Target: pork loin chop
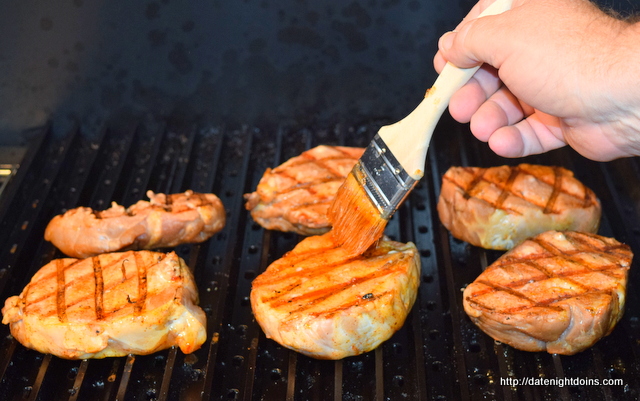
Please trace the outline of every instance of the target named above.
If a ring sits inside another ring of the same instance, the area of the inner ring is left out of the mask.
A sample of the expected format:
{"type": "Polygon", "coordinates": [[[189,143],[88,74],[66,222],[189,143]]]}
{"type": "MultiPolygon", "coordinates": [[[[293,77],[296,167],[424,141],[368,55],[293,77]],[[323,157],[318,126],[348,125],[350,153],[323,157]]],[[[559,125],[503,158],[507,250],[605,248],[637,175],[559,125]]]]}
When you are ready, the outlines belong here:
{"type": "Polygon", "coordinates": [[[525,241],[505,254],[489,267],[471,284],[466,287],[463,294],[464,309],[474,323],[493,338],[516,348],[527,351],[545,351],[552,353],[571,355],[586,349],[611,332],[623,314],[628,272],[632,258],[630,247],[613,239],[587,233],[548,231],[525,241]]]}
{"type": "Polygon", "coordinates": [[[53,218],[45,229],[45,239],[51,242],[66,255],[77,258],[85,258],[107,252],[172,247],[185,243],[199,243],[208,239],[224,227],[226,219],[225,209],[219,198],[213,194],[195,193],[191,190],[177,194],[156,194],[151,191],[146,192],[151,201],[140,201],[127,208],[114,203],[111,208],[103,211],[96,211],[86,207],[75,208],[53,218]]]}
{"type": "Polygon", "coordinates": [[[253,281],[250,300],[255,317],[267,336],[286,347],[318,359],[339,359],[373,350],[402,326],[415,300],[419,284],[420,260],[415,245],[383,240],[362,255],[348,258],[345,249],[336,247],[330,232],[321,236],[307,237],[293,249],[271,265],[253,281]]]}
{"type": "Polygon", "coordinates": [[[133,354],[148,354],[177,345],[185,353],[190,353],[199,348],[206,339],[206,318],[204,312],[197,306],[198,294],[191,272],[182,259],[172,252],[167,254],[147,251],[130,251],[121,253],[109,253],[82,260],[68,258],[52,260],[38,271],[20,295],[8,298],[2,311],[4,324],[9,324],[12,336],[26,347],[68,359],[100,358],[133,354]]]}
{"type": "Polygon", "coordinates": [[[293,232],[303,235],[318,235],[329,231],[331,227],[326,215],[328,209],[336,194],[339,187],[363,153],[365,148],[320,145],[304,152],[273,169],[267,169],[253,193],[245,194],[246,208],[257,223],[267,229],[288,232],[293,232]]]}
{"type": "Polygon", "coordinates": [[[487,168],[473,167],[451,167],[443,177],[441,191],[437,208],[441,222],[457,238],[483,248],[501,250],[508,250],[527,238],[549,230],[568,230],[594,233],[598,231],[601,214],[601,205],[594,192],[576,179],[571,171],[561,167],[554,167],[526,164],[515,166],[503,166],[487,168]]]}

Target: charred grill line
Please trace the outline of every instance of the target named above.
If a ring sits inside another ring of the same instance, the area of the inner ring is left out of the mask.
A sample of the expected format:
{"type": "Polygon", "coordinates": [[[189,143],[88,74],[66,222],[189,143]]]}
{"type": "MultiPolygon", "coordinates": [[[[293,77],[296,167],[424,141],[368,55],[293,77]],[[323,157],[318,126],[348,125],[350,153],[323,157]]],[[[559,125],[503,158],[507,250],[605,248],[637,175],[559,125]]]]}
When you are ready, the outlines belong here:
{"type": "Polygon", "coordinates": [[[284,189],[279,192],[284,194],[296,191],[303,190],[307,190],[314,193],[313,189],[315,186],[338,180],[339,179],[336,175],[331,177],[329,177],[322,179],[317,180],[310,182],[306,182],[302,184],[299,184],[290,188],[284,189]]]}
{"type": "Polygon", "coordinates": [[[120,268],[122,276],[121,283],[123,283],[126,281],[127,277],[126,268],[125,263],[128,262],[128,259],[124,258],[120,264],[120,268]]]}
{"type": "MultiPolygon", "coordinates": [[[[95,270],[83,276],[79,276],[73,281],[66,282],[64,272],[71,267],[82,260],[77,260],[67,265],[64,265],[64,259],[56,259],[56,272],[48,276],[43,276],[42,280],[49,279],[55,275],[58,283],[55,295],[56,297],[57,313],[59,317],[61,313],[66,320],[66,312],[67,308],[71,307],[92,297],[99,297],[95,291],[91,296],[88,291],[86,296],[77,298],[75,302],[67,305],[65,298],[66,288],[73,284],[76,280],[80,281],[87,280],[87,275],[93,275],[96,281],[96,275],[95,270]]],[[[121,267],[125,258],[133,252],[129,252],[120,258],[105,266],[100,265],[99,270],[103,271],[111,268],[118,263],[121,267]]],[[[44,294],[40,297],[32,300],[26,306],[27,308],[42,301],[55,294],[51,293],[49,294],[44,294]]],[[[123,303],[120,307],[109,311],[110,314],[116,313],[122,309],[127,307],[127,303],[123,303]]],[[[109,290],[113,287],[103,288],[101,294],[109,290]]],[[[105,316],[104,310],[102,311],[103,319],[105,316]]]]}
{"type": "Polygon", "coordinates": [[[331,178],[338,180],[338,179],[342,180],[342,179],[338,172],[333,169],[330,164],[327,164],[326,161],[331,160],[339,160],[344,158],[348,158],[348,155],[343,152],[342,152],[344,156],[342,157],[331,157],[324,159],[316,159],[315,162],[319,167],[323,168],[323,169],[331,174],[331,178]]]}
{"type": "Polygon", "coordinates": [[[503,204],[513,191],[512,192],[512,187],[515,180],[520,173],[520,168],[515,168],[511,170],[510,175],[501,189],[501,193],[495,203],[494,207],[497,209],[503,208],[503,204]]]}
{"type": "Polygon", "coordinates": [[[103,320],[104,316],[104,285],[102,268],[101,263],[99,257],[91,257],[92,261],[94,276],[95,288],[94,295],[95,305],[96,319],[99,321],[103,320]]]}
{"type": "MultiPolygon", "coordinates": [[[[475,168],[475,173],[472,179],[466,187],[448,178],[445,178],[451,182],[462,191],[465,199],[476,197],[475,188],[483,181],[496,186],[501,190],[500,194],[497,199],[493,202],[483,198],[477,198],[496,209],[503,209],[514,214],[521,214],[520,212],[503,206],[509,196],[515,196],[525,201],[542,209],[545,214],[554,213],[554,207],[558,197],[562,194],[580,200],[584,208],[594,203],[595,201],[589,192],[587,187],[582,183],[584,197],[578,198],[573,194],[563,190],[564,175],[562,169],[558,166],[553,167],[554,175],[553,182],[541,181],[552,188],[551,194],[544,204],[536,204],[533,199],[528,198],[512,190],[512,186],[519,175],[530,175],[532,174],[518,166],[511,169],[510,174],[504,184],[500,182],[495,182],[485,176],[487,169],[483,168],[475,168]]],[[[474,170],[472,167],[465,167],[466,172],[474,170]]]]}
{"type": "Polygon", "coordinates": [[[298,206],[290,208],[293,211],[299,210],[303,209],[312,205],[321,205],[328,204],[332,202],[332,200],[322,200],[324,201],[320,201],[312,203],[300,203],[298,206]]]}
{"type": "MultiPolygon", "coordinates": [[[[270,302],[271,306],[275,308],[291,303],[304,302],[299,308],[291,310],[290,313],[294,314],[299,313],[320,303],[337,294],[339,294],[346,288],[352,285],[360,284],[386,276],[393,273],[393,266],[395,264],[390,262],[379,269],[365,276],[359,277],[355,277],[344,283],[340,283],[327,287],[312,291],[307,292],[303,295],[292,297],[286,297],[290,295],[285,292],[270,302]]],[[[359,298],[355,298],[352,302],[335,308],[336,311],[350,306],[355,303],[359,302],[359,298]]],[[[373,296],[363,299],[364,303],[372,300],[376,297],[373,296]]],[[[377,297],[383,294],[376,294],[377,297]]]]}
{"type": "MultiPolygon", "coordinates": [[[[467,188],[464,188],[460,186],[458,187],[463,191],[465,200],[466,199],[468,199],[474,196],[472,192],[478,184],[482,181],[484,173],[486,172],[486,169],[478,169],[478,170],[474,177],[467,188]]],[[[467,171],[473,170],[470,168],[466,168],[467,171]]]]}
{"type": "Polygon", "coordinates": [[[543,213],[547,214],[549,213],[553,213],[556,200],[557,199],[562,187],[562,175],[558,167],[554,167],[554,179],[552,193],[549,197],[548,201],[543,210],[543,213]]]}
{"type": "Polygon", "coordinates": [[[572,276],[577,276],[589,271],[610,275],[608,271],[619,268],[616,264],[607,265],[597,269],[592,269],[576,259],[574,255],[589,253],[605,254],[611,249],[625,248],[624,245],[609,246],[604,244],[600,247],[596,247],[593,243],[596,239],[591,235],[585,234],[564,233],[571,242],[579,243],[583,249],[577,249],[573,252],[561,251],[552,244],[540,239],[532,239],[550,254],[531,255],[527,258],[509,258],[504,264],[497,264],[495,268],[501,268],[512,264],[523,263],[541,272],[543,276],[537,277],[530,277],[511,283],[506,286],[500,286],[484,280],[477,281],[490,288],[483,291],[477,291],[468,300],[478,307],[487,310],[496,310],[473,298],[493,292],[502,291],[531,303],[528,305],[504,309],[505,312],[517,312],[533,307],[543,307],[559,309],[551,304],[559,301],[579,295],[586,292],[610,294],[610,291],[600,290],[594,287],[587,286],[573,279],[572,276]],[[560,278],[571,283],[575,288],[582,290],[574,294],[556,295],[549,300],[535,301],[516,289],[524,285],[553,278],[560,278]],[[549,256],[562,257],[569,262],[578,265],[583,269],[574,269],[567,274],[558,274],[545,268],[542,264],[536,262],[540,259],[548,258],[549,256]],[[581,239],[584,236],[594,240],[590,242],[581,239]]]}
{"type": "Polygon", "coordinates": [[[134,262],[136,269],[137,273],[138,289],[138,297],[136,300],[134,307],[134,311],[136,314],[140,314],[144,313],[146,303],[148,286],[147,279],[147,266],[139,260],[140,258],[139,254],[135,253],[134,256],[134,262]]]}
{"type": "Polygon", "coordinates": [[[65,277],[65,268],[63,260],[59,259],[56,263],[56,273],[57,281],[56,296],[56,300],[57,314],[60,322],[64,322],[67,320],[66,311],[67,307],[65,297],[66,290],[65,277]]]}

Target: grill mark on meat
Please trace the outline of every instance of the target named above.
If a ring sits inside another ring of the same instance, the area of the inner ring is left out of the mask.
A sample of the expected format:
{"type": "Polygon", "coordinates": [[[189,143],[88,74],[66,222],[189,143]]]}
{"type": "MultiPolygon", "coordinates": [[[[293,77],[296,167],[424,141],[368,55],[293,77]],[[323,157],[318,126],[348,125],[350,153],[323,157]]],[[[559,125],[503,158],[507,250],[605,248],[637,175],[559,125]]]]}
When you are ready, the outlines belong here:
{"type": "Polygon", "coordinates": [[[615,245],[608,245],[600,240],[595,234],[587,233],[580,233],[580,235],[567,233],[565,237],[577,248],[581,247],[586,248],[590,246],[591,250],[599,252],[613,263],[617,263],[621,257],[628,257],[630,253],[630,248],[628,245],[620,243],[615,245]],[[602,245],[599,247],[594,246],[594,242],[602,245]]]}
{"type": "Polygon", "coordinates": [[[594,193],[590,191],[584,183],[582,183],[581,182],[584,195],[583,207],[587,207],[592,204],[596,203],[596,198],[594,193]]]}
{"type": "MultiPolygon", "coordinates": [[[[73,262],[65,267],[63,258],[56,261],[57,272],[42,277],[43,280],[52,278],[56,274],[58,278],[58,287],[56,293],[56,311],[60,317],[60,311],[63,311],[64,320],[66,317],[66,311],[68,308],[85,301],[93,296],[88,291],[85,297],[79,297],[74,303],[67,305],[64,301],[66,289],[76,281],[88,280],[88,275],[94,275],[94,272],[89,273],[65,284],[60,285],[60,276],[64,281],[64,271],[80,261],[80,260],[73,262]]],[[[145,277],[144,282],[144,301],[142,301],[140,295],[137,301],[141,303],[140,311],[144,311],[144,305],[142,302],[146,303],[147,293],[147,283],[146,276],[148,273],[147,266],[142,263],[138,263],[138,266],[143,266],[145,277]]],[[[121,258],[107,265],[100,267],[103,272],[117,263],[123,263],[132,253],[135,255],[134,251],[129,251],[121,258]]],[[[129,302],[125,300],[120,307],[114,309],[108,312],[102,311],[103,319],[129,306],[129,302]]],[[[25,309],[31,305],[34,305],[45,300],[54,295],[52,292],[29,302],[25,309]]],[[[115,284],[114,286],[103,288],[103,293],[109,291],[118,284],[115,284]]],[[[166,257],[163,255],[159,257],[154,265],[161,262],[166,257]]],[[[50,315],[43,315],[44,318],[50,315]]],[[[134,309],[137,307],[134,303],[134,309]]]]}
{"type": "Polygon", "coordinates": [[[91,259],[93,267],[95,287],[94,295],[96,318],[99,321],[104,318],[104,285],[102,268],[99,257],[92,257],[91,259]]]}
{"type": "Polygon", "coordinates": [[[127,277],[125,263],[126,261],[127,263],[128,259],[124,259],[120,265],[120,269],[122,274],[122,278],[121,283],[123,283],[125,282],[127,277]]]}
{"type": "Polygon", "coordinates": [[[134,306],[134,312],[139,315],[144,313],[148,289],[147,284],[147,266],[140,260],[140,256],[136,252],[134,262],[136,266],[138,285],[138,296],[134,306]]]}
{"type": "MultiPolygon", "coordinates": [[[[273,298],[270,303],[273,308],[277,308],[281,306],[297,302],[304,302],[304,304],[288,312],[294,314],[302,312],[342,292],[347,288],[354,286],[379,278],[393,274],[395,272],[394,267],[398,265],[398,260],[394,260],[387,263],[369,274],[363,276],[350,278],[347,282],[340,283],[315,290],[296,297],[279,299],[290,293],[284,291],[278,296],[273,298]]],[[[355,304],[360,298],[354,297],[351,305],[355,304]]]]}
{"type": "Polygon", "coordinates": [[[204,195],[203,193],[194,193],[187,197],[187,200],[191,200],[194,194],[198,200],[198,205],[193,205],[197,207],[210,203],[204,195]]]}
{"type": "Polygon", "coordinates": [[[331,318],[332,316],[341,312],[349,309],[366,303],[373,302],[378,299],[383,297],[386,295],[392,293],[389,291],[385,291],[380,293],[375,294],[371,294],[371,296],[365,297],[356,297],[351,301],[337,306],[333,308],[323,310],[322,312],[316,312],[310,313],[311,316],[316,317],[323,316],[327,318],[331,318]]]}
{"type": "MultiPolygon", "coordinates": [[[[176,200],[185,195],[183,193],[169,194],[163,194],[164,202],[153,203],[149,202],[143,209],[161,209],[168,212],[182,212],[186,210],[191,210],[190,206],[183,204],[194,199],[198,200],[197,204],[193,205],[193,208],[200,207],[211,204],[203,193],[197,193],[186,191],[185,202],[177,202],[176,200]]],[[[103,211],[90,209],[90,212],[98,219],[112,218],[116,216],[103,217],[103,211]]],[[[131,206],[124,209],[122,215],[131,217],[137,215],[137,214],[131,206]]]]}
{"type": "Polygon", "coordinates": [[[315,164],[320,166],[330,171],[334,171],[331,169],[326,167],[326,164],[320,164],[330,160],[352,159],[352,156],[345,152],[337,148],[332,149],[341,153],[338,155],[320,158],[315,157],[313,154],[307,151],[300,154],[300,158],[295,160],[290,160],[283,165],[278,166],[270,171],[270,172],[284,175],[288,177],[291,177],[281,172],[285,172],[289,170],[293,167],[295,167],[306,164],[315,164]]]}
{"type": "MultiPolygon", "coordinates": [[[[287,269],[287,274],[282,274],[278,275],[277,279],[270,277],[269,281],[264,284],[268,285],[272,285],[295,278],[296,277],[300,277],[313,274],[314,275],[325,274],[331,271],[341,267],[345,264],[345,261],[341,261],[328,264],[324,264],[322,268],[318,268],[311,270],[305,270],[297,271],[294,269],[287,269]]],[[[299,281],[298,283],[292,284],[288,287],[281,291],[285,293],[300,285],[299,281]]],[[[254,283],[254,287],[258,287],[263,284],[261,284],[260,280],[254,283]]],[[[295,262],[290,265],[294,266],[295,262]]],[[[299,258],[302,259],[307,259],[305,258],[299,258]]]]}
{"type": "Polygon", "coordinates": [[[549,198],[543,210],[543,213],[546,214],[552,213],[554,210],[555,203],[560,193],[562,186],[562,176],[561,172],[558,167],[553,167],[554,175],[554,179],[552,193],[549,198]]]}
{"type": "MultiPolygon", "coordinates": [[[[506,312],[515,312],[527,309],[533,306],[538,307],[543,307],[555,310],[562,310],[562,308],[550,304],[556,300],[565,299],[563,298],[557,298],[552,301],[542,302],[534,300],[508,286],[501,286],[485,280],[476,281],[491,288],[484,291],[479,291],[473,294],[474,297],[500,291],[505,292],[513,296],[526,301],[531,304],[522,306],[500,309],[506,312]]],[[[486,310],[490,310],[494,311],[497,310],[477,300],[469,300],[471,302],[486,310]]]]}
{"type": "Polygon", "coordinates": [[[58,259],[56,262],[56,274],[57,278],[56,299],[56,310],[58,317],[59,321],[63,323],[67,320],[66,312],[65,287],[65,268],[63,260],[58,259]]]}
{"type": "Polygon", "coordinates": [[[516,312],[533,307],[553,307],[552,303],[587,293],[602,293],[607,294],[611,292],[598,289],[578,282],[570,277],[583,274],[587,272],[597,272],[615,278],[617,277],[609,272],[620,268],[616,262],[621,258],[609,254],[621,250],[628,255],[629,248],[626,244],[608,245],[600,240],[594,234],[566,232],[564,237],[577,248],[571,251],[560,250],[553,244],[540,238],[529,239],[544,249],[546,253],[529,255],[527,258],[517,257],[502,258],[502,262],[493,265],[498,268],[518,263],[523,263],[541,272],[544,277],[531,277],[511,283],[507,286],[502,286],[486,280],[477,280],[488,288],[484,290],[475,292],[467,297],[468,302],[473,304],[479,308],[492,311],[497,310],[473,298],[495,292],[502,291],[531,303],[531,305],[502,309],[505,313],[516,312]],[[565,280],[582,291],[576,294],[557,295],[544,301],[535,301],[515,289],[528,283],[543,281],[552,278],[557,278],[565,280]],[[548,270],[543,265],[536,263],[537,259],[561,256],[565,261],[581,266],[582,270],[571,270],[564,274],[548,270]],[[598,268],[594,268],[581,262],[574,256],[586,253],[595,253],[610,260],[611,264],[605,265],[598,268]],[[599,247],[594,245],[594,242],[600,243],[599,247]]]}
{"type": "MultiPolygon", "coordinates": [[[[298,270],[294,268],[298,263],[319,254],[325,253],[336,248],[335,246],[331,247],[317,248],[312,251],[298,254],[297,257],[287,256],[289,264],[291,268],[281,270],[277,277],[269,277],[269,281],[263,284],[260,276],[254,280],[253,286],[257,288],[261,285],[273,285],[283,281],[289,280],[298,276],[302,277],[308,275],[316,276],[327,273],[337,268],[341,268],[346,264],[354,260],[377,257],[375,255],[363,256],[358,256],[347,259],[338,259],[334,262],[321,264],[316,266],[312,269],[304,269],[298,270]]],[[[292,289],[299,285],[299,284],[292,285],[292,289]]],[[[289,291],[289,289],[281,291],[284,292],[289,291]]]]}
{"type": "Polygon", "coordinates": [[[328,200],[324,200],[312,202],[307,202],[298,204],[288,208],[292,211],[300,210],[310,206],[313,205],[320,205],[332,203],[333,199],[326,199],[328,200]]]}
{"type": "Polygon", "coordinates": [[[503,209],[503,204],[511,193],[513,193],[512,187],[515,180],[521,172],[519,168],[515,168],[511,169],[510,174],[507,180],[502,188],[501,187],[501,192],[494,206],[497,209],[503,209]]]}
{"type": "MultiPolygon", "coordinates": [[[[456,183],[456,182],[452,180],[450,181],[457,186],[463,191],[463,195],[465,199],[469,199],[474,196],[472,193],[478,184],[483,180],[483,176],[487,169],[479,168],[481,169],[476,169],[474,176],[470,183],[469,182],[468,188],[464,188],[456,183]]],[[[468,173],[475,170],[472,168],[463,168],[468,173]]]]}
{"type": "Polygon", "coordinates": [[[336,171],[330,161],[332,161],[352,158],[349,154],[336,148],[335,150],[340,152],[340,155],[321,158],[317,158],[312,154],[307,152],[300,155],[302,157],[298,160],[292,161],[286,164],[286,166],[278,166],[270,171],[272,175],[279,175],[290,179],[302,185],[297,185],[287,189],[280,191],[280,193],[285,193],[301,189],[309,189],[314,186],[338,180],[343,181],[344,177],[336,171]],[[313,180],[315,181],[301,183],[296,177],[288,172],[291,171],[295,171],[297,167],[306,164],[314,164],[320,169],[327,171],[330,175],[323,179],[313,180]]]}
{"type": "Polygon", "coordinates": [[[316,193],[315,187],[332,182],[340,180],[341,182],[345,178],[335,176],[337,177],[330,177],[316,180],[308,182],[301,183],[298,181],[298,185],[283,189],[279,190],[279,194],[285,194],[290,193],[295,191],[306,190],[313,193],[316,193]]]}
{"type": "Polygon", "coordinates": [[[340,174],[339,172],[335,170],[333,165],[326,162],[331,161],[338,160],[347,158],[346,154],[345,156],[327,158],[321,159],[317,159],[316,164],[322,168],[329,172],[337,179],[339,179],[343,180],[344,179],[340,174]]]}
{"type": "Polygon", "coordinates": [[[486,182],[501,189],[501,192],[496,202],[491,202],[485,199],[476,198],[485,202],[496,209],[502,209],[514,214],[522,214],[519,212],[503,206],[503,202],[510,196],[515,196],[525,201],[542,209],[545,214],[553,213],[555,204],[559,196],[563,194],[578,200],[586,207],[594,203],[593,197],[587,187],[581,182],[582,191],[584,195],[580,197],[568,192],[563,189],[564,174],[563,169],[557,166],[553,167],[554,175],[553,183],[548,181],[547,177],[541,177],[518,166],[510,167],[511,171],[507,181],[503,186],[501,182],[495,182],[485,178],[486,168],[463,167],[462,169],[467,173],[473,175],[473,177],[466,188],[453,178],[445,176],[443,178],[450,182],[462,191],[464,199],[469,199],[475,196],[475,190],[482,181],[486,182]],[[533,199],[528,198],[518,193],[511,190],[514,180],[521,174],[531,175],[538,180],[552,187],[552,192],[544,205],[535,203],[533,199]]]}

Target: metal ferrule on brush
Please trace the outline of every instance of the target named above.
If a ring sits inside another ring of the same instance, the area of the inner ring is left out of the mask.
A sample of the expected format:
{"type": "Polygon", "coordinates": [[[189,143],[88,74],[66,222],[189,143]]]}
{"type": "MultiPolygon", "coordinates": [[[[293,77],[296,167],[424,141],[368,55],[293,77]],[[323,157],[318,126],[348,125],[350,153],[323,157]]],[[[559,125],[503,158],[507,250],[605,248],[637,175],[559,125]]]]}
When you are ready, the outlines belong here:
{"type": "Polygon", "coordinates": [[[365,151],[359,162],[354,168],[354,175],[367,193],[374,206],[378,208],[383,218],[388,221],[418,181],[409,176],[379,135],[376,135],[365,151]]]}

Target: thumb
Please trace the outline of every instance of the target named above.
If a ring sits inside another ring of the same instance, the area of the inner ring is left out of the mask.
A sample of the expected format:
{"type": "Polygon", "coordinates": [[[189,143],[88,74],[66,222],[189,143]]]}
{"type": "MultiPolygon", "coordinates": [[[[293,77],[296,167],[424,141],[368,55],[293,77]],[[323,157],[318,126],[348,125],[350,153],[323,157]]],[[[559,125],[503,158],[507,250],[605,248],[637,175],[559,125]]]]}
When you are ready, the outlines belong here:
{"type": "Polygon", "coordinates": [[[500,37],[502,30],[505,25],[504,21],[508,16],[509,10],[504,13],[499,15],[487,16],[475,19],[464,20],[454,31],[448,32],[441,36],[438,42],[439,53],[444,59],[461,68],[468,68],[484,63],[489,64],[496,68],[499,68],[502,60],[501,53],[505,53],[505,49],[498,45],[506,43],[500,37]]]}

